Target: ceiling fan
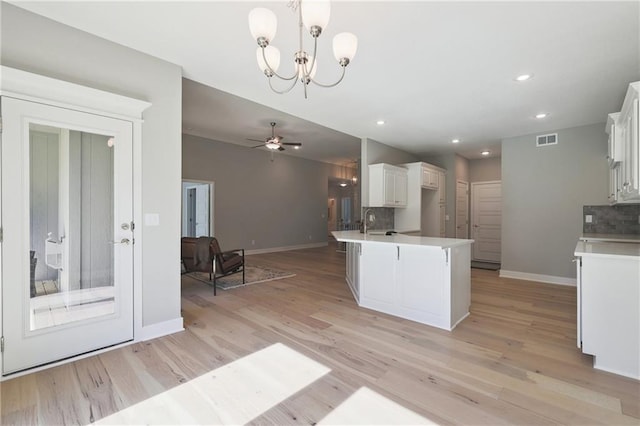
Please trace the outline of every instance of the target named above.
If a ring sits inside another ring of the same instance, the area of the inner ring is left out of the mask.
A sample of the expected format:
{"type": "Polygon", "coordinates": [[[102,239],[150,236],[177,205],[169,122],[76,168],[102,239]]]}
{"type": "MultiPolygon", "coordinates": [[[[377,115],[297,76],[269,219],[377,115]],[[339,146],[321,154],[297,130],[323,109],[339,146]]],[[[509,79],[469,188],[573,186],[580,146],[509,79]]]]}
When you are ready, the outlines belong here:
{"type": "Polygon", "coordinates": [[[251,147],[254,148],[265,147],[272,151],[278,150],[279,151],[284,151],[285,149],[283,145],[292,146],[297,150],[302,144],[298,142],[281,142],[284,138],[281,136],[275,136],[275,129],[276,123],[271,121],[272,134],[270,137],[263,141],[260,140],[247,138],[250,141],[261,142],[261,144],[251,147]]]}

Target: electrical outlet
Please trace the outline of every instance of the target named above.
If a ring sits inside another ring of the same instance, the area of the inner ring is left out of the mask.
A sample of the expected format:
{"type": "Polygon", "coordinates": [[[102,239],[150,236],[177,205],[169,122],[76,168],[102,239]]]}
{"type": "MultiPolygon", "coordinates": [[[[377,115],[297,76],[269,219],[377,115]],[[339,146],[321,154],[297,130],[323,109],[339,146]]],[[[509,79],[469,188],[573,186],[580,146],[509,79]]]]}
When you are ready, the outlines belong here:
{"type": "Polygon", "coordinates": [[[312,240],[312,235],[309,235],[308,238],[310,240],[312,240]]]}
{"type": "Polygon", "coordinates": [[[251,244],[254,245],[255,245],[255,240],[251,240],[251,244]]]}
{"type": "Polygon", "coordinates": [[[585,215],[585,223],[592,223],[593,221],[593,216],[591,215],[585,215]]]}

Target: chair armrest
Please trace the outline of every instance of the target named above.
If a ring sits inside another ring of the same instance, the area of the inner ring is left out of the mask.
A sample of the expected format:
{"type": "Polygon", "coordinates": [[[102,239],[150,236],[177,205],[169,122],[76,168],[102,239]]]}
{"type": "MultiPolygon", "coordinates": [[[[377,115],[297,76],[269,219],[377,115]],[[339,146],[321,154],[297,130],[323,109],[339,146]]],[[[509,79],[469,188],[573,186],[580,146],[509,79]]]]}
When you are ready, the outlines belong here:
{"type": "Polygon", "coordinates": [[[222,252],[218,253],[222,255],[225,254],[240,252],[242,252],[242,256],[244,256],[244,253],[245,249],[236,249],[232,250],[226,250],[222,252]]]}

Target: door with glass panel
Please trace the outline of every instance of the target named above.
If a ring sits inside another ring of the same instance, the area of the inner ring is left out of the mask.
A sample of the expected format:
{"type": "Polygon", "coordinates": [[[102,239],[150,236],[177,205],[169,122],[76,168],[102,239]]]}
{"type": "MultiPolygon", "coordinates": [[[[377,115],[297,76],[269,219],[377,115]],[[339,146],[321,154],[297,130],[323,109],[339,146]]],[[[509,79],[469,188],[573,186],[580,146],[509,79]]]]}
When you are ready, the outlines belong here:
{"type": "Polygon", "coordinates": [[[2,226],[4,237],[2,245],[2,332],[4,340],[2,374],[8,374],[110,346],[133,339],[132,122],[3,96],[0,103],[3,120],[2,147],[2,226]]]}

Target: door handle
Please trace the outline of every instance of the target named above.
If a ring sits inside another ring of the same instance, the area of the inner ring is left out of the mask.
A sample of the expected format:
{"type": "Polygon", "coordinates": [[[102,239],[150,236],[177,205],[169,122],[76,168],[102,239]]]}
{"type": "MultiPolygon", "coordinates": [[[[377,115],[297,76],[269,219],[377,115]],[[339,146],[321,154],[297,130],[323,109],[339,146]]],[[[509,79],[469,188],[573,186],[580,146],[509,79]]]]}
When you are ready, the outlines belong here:
{"type": "Polygon", "coordinates": [[[131,241],[127,238],[123,238],[119,241],[109,241],[110,244],[124,244],[128,245],[130,242],[131,241]]]}

